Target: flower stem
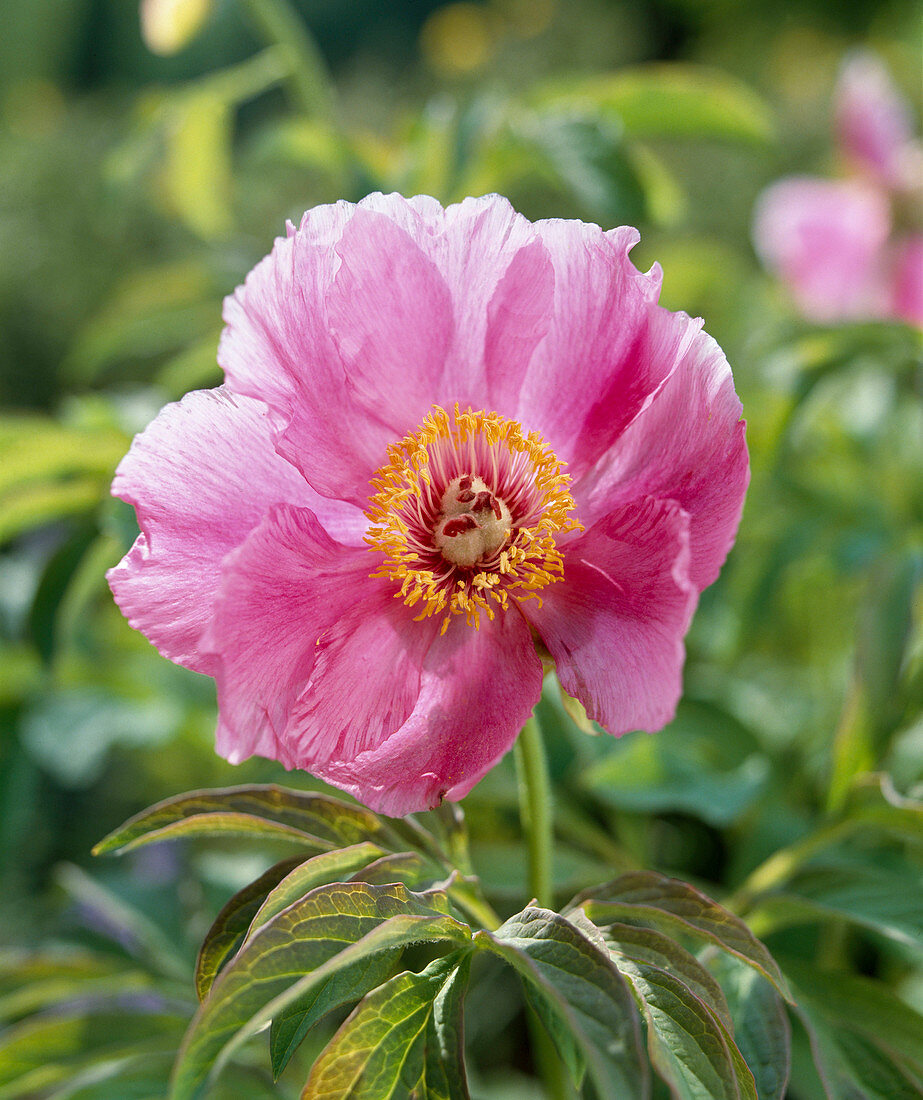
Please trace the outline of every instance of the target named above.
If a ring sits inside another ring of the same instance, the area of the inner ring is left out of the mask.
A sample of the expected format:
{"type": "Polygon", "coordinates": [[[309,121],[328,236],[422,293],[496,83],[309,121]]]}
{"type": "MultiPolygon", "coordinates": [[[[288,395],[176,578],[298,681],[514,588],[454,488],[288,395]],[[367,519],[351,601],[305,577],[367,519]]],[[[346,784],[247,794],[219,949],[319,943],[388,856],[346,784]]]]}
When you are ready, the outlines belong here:
{"type": "Polygon", "coordinates": [[[538,723],[534,716],[525,723],[514,749],[518,778],[520,814],[528,849],[528,886],[530,892],[540,906],[553,907],[552,863],[553,851],[551,790],[544,744],[538,723]]]}
{"type": "Polygon", "coordinates": [[[299,14],[284,0],[244,0],[251,19],[268,44],[277,45],[287,58],[289,69],[289,84],[293,99],[308,116],[327,120],[331,116],[333,107],[330,78],[325,62],[299,14]]]}

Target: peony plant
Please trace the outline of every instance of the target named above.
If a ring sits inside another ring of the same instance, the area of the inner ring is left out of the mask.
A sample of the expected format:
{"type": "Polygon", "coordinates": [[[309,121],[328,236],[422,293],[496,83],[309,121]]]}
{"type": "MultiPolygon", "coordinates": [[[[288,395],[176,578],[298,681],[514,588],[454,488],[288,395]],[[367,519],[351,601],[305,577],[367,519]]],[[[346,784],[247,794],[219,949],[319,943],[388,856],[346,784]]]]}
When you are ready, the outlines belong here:
{"type": "Polygon", "coordinates": [[[641,274],[628,259],[638,232],[560,220],[530,223],[495,194],[444,208],[432,198],[377,194],[308,211],[226,301],[219,357],[226,383],[168,406],[135,441],[116,473],[112,492],[135,506],[142,533],[108,580],[121,609],[167,658],[217,680],[219,752],[233,762],[258,754],[310,772],[365,803],[271,786],[197,792],[170,799],[127,822],[97,847],[112,853],[177,835],[240,835],[296,848],[228,902],[204,939],[195,974],[200,1004],[175,1061],[171,1100],[199,1098],[242,1042],[269,1025],[269,1055],[276,1075],[329,1012],[356,1006],[311,1064],[304,1098],[467,1100],[462,1007],[474,957],[485,954],[513,968],[523,981],[537,1060],[553,1097],[587,1080],[602,1100],[651,1096],[651,1068],[676,1095],[780,1099],[787,1075],[788,1041],[780,999],[792,997],[775,961],[742,921],[691,886],[643,869],[582,893],[557,910],[551,878],[550,794],[540,731],[531,716],[548,670],[604,731],[657,730],[672,718],[680,694],[685,634],[701,591],[715,579],[734,539],[750,474],[741,411],[726,358],[698,321],[659,306],[660,268],[641,274]],[[493,911],[469,861],[459,801],[515,743],[532,901],[505,921],[493,911]]]}

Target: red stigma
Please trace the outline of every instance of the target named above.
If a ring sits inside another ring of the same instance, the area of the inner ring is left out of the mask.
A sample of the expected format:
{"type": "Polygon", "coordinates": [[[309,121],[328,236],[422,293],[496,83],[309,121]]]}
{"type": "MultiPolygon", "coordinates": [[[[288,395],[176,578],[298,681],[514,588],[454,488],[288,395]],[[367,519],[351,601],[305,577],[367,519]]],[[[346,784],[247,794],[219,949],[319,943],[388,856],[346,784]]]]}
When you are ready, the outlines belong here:
{"type": "Polygon", "coordinates": [[[442,535],[446,537],[455,537],[475,529],[479,526],[472,516],[467,514],[448,520],[442,528],[442,535]]]}

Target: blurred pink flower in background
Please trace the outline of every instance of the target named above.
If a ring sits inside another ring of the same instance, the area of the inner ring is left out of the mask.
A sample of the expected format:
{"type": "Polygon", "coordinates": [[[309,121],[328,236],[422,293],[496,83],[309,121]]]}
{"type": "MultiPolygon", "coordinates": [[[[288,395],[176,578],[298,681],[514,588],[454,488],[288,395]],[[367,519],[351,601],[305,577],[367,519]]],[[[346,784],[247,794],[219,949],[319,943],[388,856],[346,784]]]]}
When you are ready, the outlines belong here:
{"type": "Polygon", "coordinates": [[[256,753],[314,773],[385,813],[400,814],[462,797],[510,747],[540,696],[544,657],[554,659],[562,685],[611,733],[659,728],[671,719],[680,693],[685,635],[700,591],[715,579],[736,534],[749,472],[740,405],[724,353],[694,319],[659,307],[660,269],[641,275],[627,257],[639,234],[559,219],[531,224],[496,195],[443,208],[433,198],[372,195],[357,206],[343,202],[310,210],[227,301],[219,356],[227,385],[170,404],[135,442],[117,472],[112,491],[136,507],[142,534],[109,578],[118,605],[165,657],[217,679],[219,706],[218,750],[234,763],[256,753]]]}
{"type": "Polygon", "coordinates": [[[857,53],[845,59],[834,95],[834,119],[837,145],[847,176],[839,180],[804,177],[785,178],[770,186],[758,200],[754,223],[754,243],[763,263],[786,284],[803,315],[816,322],[887,318],[923,325],[923,232],[911,223],[923,215],[923,147],[914,137],[911,113],[881,62],[871,54],[857,53]]]}

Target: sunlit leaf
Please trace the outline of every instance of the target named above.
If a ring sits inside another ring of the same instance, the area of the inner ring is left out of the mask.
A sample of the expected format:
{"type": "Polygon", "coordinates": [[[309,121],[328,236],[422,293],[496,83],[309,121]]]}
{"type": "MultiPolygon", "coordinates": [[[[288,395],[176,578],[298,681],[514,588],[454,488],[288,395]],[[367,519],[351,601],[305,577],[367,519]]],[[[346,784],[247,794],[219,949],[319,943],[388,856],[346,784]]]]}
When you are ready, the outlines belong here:
{"type": "Polygon", "coordinates": [[[199,1095],[207,1078],[243,1041],[289,1005],[324,985],[331,977],[380,952],[423,941],[452,941],[463,946],[470,938],[470,928],[447,915],[448,901],[443,893],[413,894],[401,885],[375,886],[353,883],[320,887],[288,907],[263,926],[221,971],[187,1032],[177,1061],[171,1093],[172,1100],[185,1100],[199,1095]]]}
{"type": "Polygon", "coordinates": [[[230,956],[234,954],[244,939],[257,911],[264,903],[267,895],[279,882],[302,862],[301,857],[294,857],[277,863],[234,895],[219,912],[203,941],[198,954],[195,971],[195,983],[199,1001],[204,1000],[218,972],[230,956]]]}
{"type": "Polygon", "coordinates": [[[148,843],[181,835],[209,836],[232,835],[286,839],[320,851],[368,840],[379,841],[389,847],[402,846],[387,824],[369,811],[328,796],[268,785],[219,789],[194,792],[168,799],[136,815],[101,841],[94,849],[95,855],[127,851],[148,843]]]}
{"type": "MultiPolygon", "coordinates": [[[[430,1052],[428,1039],[438,1037],[435,1002],[442,997],[440,1020],[445,1020],[447,1011],[459,1012],[457,966],[464,960],[451,956],[434,961],[420,974],[402,972],[364,998],[317,1059],[301,1097],[305,1100],[339,1098],[353,1100],[393,1100],[415,1096],[429,1100],[453,1100],[466,1096],[463,1074],[450,1085],[448,1071],[458,1072],[459,1064],[444,1066],[437,1051],[430,1052]],[[453,984],[455,996],[446,997],[453,984]]],[[[460,1016],[448,1023],[454,1032],[460,1029],[460,1016]]],[[[456,1048],[452,1043],[446,1050],[451,1055],[456,1048]]]]}
{"type": "Polygon", "coordinates": [[[290,867],[288,871],[265,891],[261,902],[252,913],[246,934],[252,935],[281,911],[302,898],[313,888],[333,882],[348,882],[356,870],[369,864],[380,854],[381,849],[367,841],[344,848],[321,854],[290,867]]]}
{"type": "Polygon", "coordinates": [[[539,93],[542,102],[595,108],[615,114],[630,135],[642,137],[675,137],[763,143],[773,135],[773,120],[767,105],[746,85],[727,73],[690,65],[660,64],[620,70],[616,73],[561,81],[539,93]]]}
{"type": "Polygon", "coordinates": [[[229,102],[207,85],[195,91],[183,93],[170,107],[164,173],[165,188],[173,210],[190,229],[206,239],[223,238],[233,226],[231,148],[233,117],[229,102]]]}
{"type": "Polygon", "coordinates": [[[371,991],[376,989],[393,976],[400,953],[400,947],[382,951],[360,959],[338,970],[323,983],[313,987],[274,1016],[271,1024],[269,1042],[270,1057],[274,1076],[278,1078],[301,1043],[312,1027],[331,1011],[345,1005],[354,1004],[371,991]]]}

